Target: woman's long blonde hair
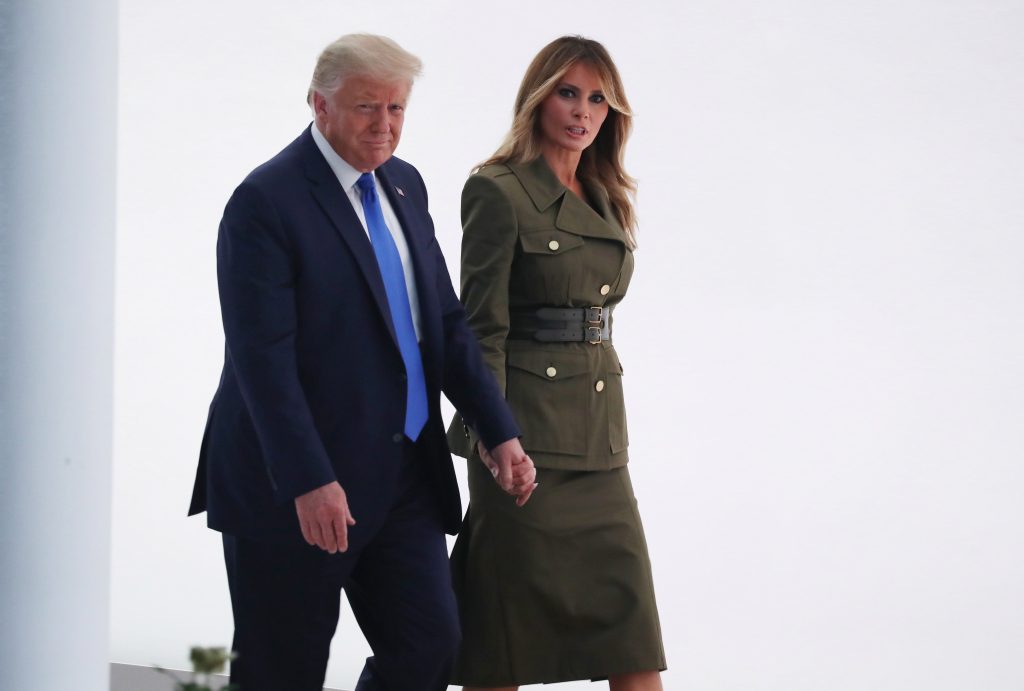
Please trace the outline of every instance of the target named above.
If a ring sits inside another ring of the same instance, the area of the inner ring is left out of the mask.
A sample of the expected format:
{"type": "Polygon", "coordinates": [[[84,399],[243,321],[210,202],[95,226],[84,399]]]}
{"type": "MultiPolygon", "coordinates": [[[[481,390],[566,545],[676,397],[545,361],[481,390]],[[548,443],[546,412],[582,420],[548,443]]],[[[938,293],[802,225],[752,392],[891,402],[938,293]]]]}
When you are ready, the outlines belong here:
{"type": "Polygon", "coordinates": [[[599,42],[578,36],[564,36],[551,42],[540,51],[527,69],[517,95],[512,126],[498,150],[479,167],[494,164],[531,162],[541,155],[541,131],[539,121],[540,105],[554,90],[569,69],[578,62],[583,62],[595,70],[609,105],[608,115],[595,140],[582,154],[577,174],[580,179],[596,181],[607,191],[613,211],[628,236],[630,246],[634,248],[637,222],[633,201],[636,191],[636,181],[626,173],[623,162],[625,145],[632,128],[632,113],[624,92],[620,76],[606,49],[599,42]]]}

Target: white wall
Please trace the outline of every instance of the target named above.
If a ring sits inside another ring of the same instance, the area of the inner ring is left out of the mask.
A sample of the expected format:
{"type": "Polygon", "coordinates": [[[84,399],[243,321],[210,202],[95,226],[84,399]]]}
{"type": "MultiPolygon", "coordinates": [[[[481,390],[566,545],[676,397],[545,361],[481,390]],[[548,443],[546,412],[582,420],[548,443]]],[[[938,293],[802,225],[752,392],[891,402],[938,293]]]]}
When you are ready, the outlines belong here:
{"type": "Polygon", "coordinates": [[[117,0],[0,0],[0,689],[109,691],[108,663],[112,437],[113,433],[115,181],[117,90],[117,0]]]}
{"type": "MultiPolygon", "coordinates": [[[[244,174],[288,143],[309,122],[303,96],[318,49],[341,33],[362,30],[388,34],[424,59],[427,74],[416,86],[399,155],[417,164],[427,180],[441,244],[457,275],[459,191],[469,168],[492,151],[508,124],[514,91],[529,59],[547,41],[566,32],[603,40],[618,62],[637,115],[628,168],[640,179],[641,247],[633,289],[617,315],[616,343],[625,365],[634,477],[652,553],[669,662],[666,687],[702,691],[1018,690],[1024,686],[1024,465],[1024,101],[1024,5],[1008,0],[645,2],[394,3],[121,0],[121,109],[112,653],[115,661],[183,665],[189,643],[229,643],[231,620],[218,538],[185,513],[206,410],[220,371],[222,342],[214,272],[214,242],[222,205],[244,174]]],[[[367,649],[348,614],[341,622],[327,683],[351,688],[367,649]]]]}

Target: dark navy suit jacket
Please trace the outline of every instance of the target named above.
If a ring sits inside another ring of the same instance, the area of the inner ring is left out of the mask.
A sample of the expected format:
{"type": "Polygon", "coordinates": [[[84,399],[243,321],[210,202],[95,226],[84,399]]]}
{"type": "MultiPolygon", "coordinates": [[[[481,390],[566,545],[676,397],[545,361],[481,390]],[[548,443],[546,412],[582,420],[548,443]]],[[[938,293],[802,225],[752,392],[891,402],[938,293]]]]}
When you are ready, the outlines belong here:
{"type": "MultiPolygon", "coordinates": [[[[350,533],[356,543],[384,518],[401,463],[406,394],[405,371],[390,318],[384,286],[369,239],[346,195],[307,129],[279,154],[252,172],[237,188],[226,206],[217,242],[218,280],[226,343],[223,373],[209,412],[189,515],[207,510],[209,527],[228,533],[254,537],[299,531],[293,498],[336,479],[344,488],[357,525],[350,533]]],[[[420,438],[447,532],[456,533],[461,517],[461,505],[440,414],[439,394],[443,391],[490,448],[520,433],[467,325],[434,233],[423,180],[412,165],[393,157],[376,171],[379,181],[403,227],[414,267],[421,319],[421,346],[431,416],[420,438]]]]}

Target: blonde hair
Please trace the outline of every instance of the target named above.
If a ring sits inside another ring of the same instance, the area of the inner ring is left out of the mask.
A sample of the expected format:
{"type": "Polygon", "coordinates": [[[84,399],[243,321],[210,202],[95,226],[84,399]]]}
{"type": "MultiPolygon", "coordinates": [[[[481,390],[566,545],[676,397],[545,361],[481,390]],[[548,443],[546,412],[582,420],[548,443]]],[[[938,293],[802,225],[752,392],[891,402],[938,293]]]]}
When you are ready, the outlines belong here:
{"type": "Polygon", "coordinates": [[[540,106],[555,89],[563,77],[575,64],[582,62],[594,69],[602,85],[602,90],[609,106],[608,115],[592,145],[583,152],[577,173],[579,178],[598,182],[608,193],[612,208],[620,224],[627,233],[630,247],[636,248],[636,216],[633,201],[637,187],[635,179],[626,173],[624,166],[625,145],[632,128],[632,112],[625,95],[619,72],[607,51],[599,42],[579,36],[563,36],[551,42],[538,53],[526,71],[516,98],[512,126],[499,148],[480,168],[492,164],[531,162],[541,155],[540,106]]]}
{"type": "Polygon", "coordinates": [[[403,49],[393,40],[383,36],[368,34],[348,34],[339,38],[323,49],[318,58],[307,93],[307,103],[313,108],[313,94],[317,92],[328,97],[337,91],[349,76],[362,76],[386,82],[406,81],[411,85],[413,81],[423,71],[420,59],[403,49]]]}

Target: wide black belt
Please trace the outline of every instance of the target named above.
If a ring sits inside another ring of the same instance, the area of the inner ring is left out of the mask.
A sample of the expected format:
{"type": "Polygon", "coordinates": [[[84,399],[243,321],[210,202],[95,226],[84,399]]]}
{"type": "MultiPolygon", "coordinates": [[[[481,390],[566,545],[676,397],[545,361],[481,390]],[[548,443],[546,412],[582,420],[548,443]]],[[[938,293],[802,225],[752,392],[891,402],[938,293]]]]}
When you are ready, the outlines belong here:
{"type": "Polygon", "coordinates": [[[611,340],[611,320],[612,306],[605,307],[593,306],[594,307],[576,308],[546,307],[510,310],[510,327],[508,338],[520,340],[532,340],[542,342],[585,342],[596,344],[611,340]]]}

